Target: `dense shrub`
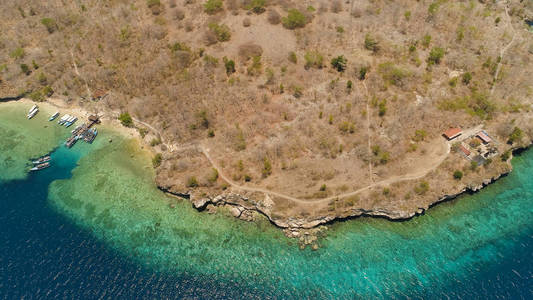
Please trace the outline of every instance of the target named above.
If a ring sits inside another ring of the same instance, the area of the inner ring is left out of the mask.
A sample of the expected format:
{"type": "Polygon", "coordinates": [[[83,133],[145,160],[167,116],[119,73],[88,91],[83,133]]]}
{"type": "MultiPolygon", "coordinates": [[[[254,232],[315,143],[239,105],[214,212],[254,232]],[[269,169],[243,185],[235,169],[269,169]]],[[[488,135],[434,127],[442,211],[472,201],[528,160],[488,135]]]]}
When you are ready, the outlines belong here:
{"type": "Polygon", "coordinates": [[[509,137],[508,142],[510,144],[514,144],[512,143],[518,142],[522,139],[523,135],[523,131],[519,128],[515,126],[509,137]]]}
{"type": "Polygon", "coordinates": [[[40,90],[36,90],[29,94],[29,98],[37,102],[41,102],[45,100],[43,95],[40,90]]]}
{"type": "Polygon", "coordinates": [[[430,44],[432,39],[431,35],[427,34],[425,35],[424,35],[421,42],[424,47],[425,48],[427,49],[428,48],[430,44]]]}
{"type": "Polygon", "coordinates": [[[343,72],[346,68],[347,63],[347,59],[342,55],[336,57],[331,60],[331,65],[339,72],[343,72]]]}
{"type": "Polygon", "coordinates": [[[451,111],[464,110],[473,116],[477,116],[483,119],[487,119],[492,117],[492,115],[496,110],[496,106],[489,98],[487,94],[477,92],[473,92],[470,96],[460,97],[453,99],[445,100],[439,104],[439,109],[451,111]]]}
{"type": "Polygon", "coordinates": [[[396,86],[402,86],[403,84],[403,80],[410,75],[409,74],[408,72],[396,66],[391,62],[385,62],[387,63],[383,63],[378,66],[378,71],[382,76],[383,80],[390,84],[392,84],[396,86]]]}
{"type": "Polygon", "coordinates": [[[339,130],[344,133],[354,133],[355,131],[355,126],[353,123],[348,121],[343,121],[339,126],[339,130]]]}
{"type": "Polygon", "coordinates": [[[154,168],[156,168],[160,166],[162,161],[162,157],[161,153],[157,153],[152,159],[152,163],[154,168]]]}
{"type": "Polygon", "coordinates": [[[152,14],[157,15],[159,15],[162,11],[162,5],[160,1],[161,0],[147,0],[147,4],[148,8],[152,11],[152,14]]]}
{"type": "Polygon", "coordinates": [[[223,4],[221,0],[207,0],[204,4],[204,11],[209,14],[215,14],[223,10],[223,4]]]}
{"type": "Polygon", "coordinates": [[[287,17],[282,17],[282,23],[285,28],[292,29],[301,28],[305,26],[307,22],[307,18],[306,17],[303,13],[296,9],[289,9],[287,17]]]}
{"type": "Polygon", "coordinates": [[[375,53],[379,51],[380,47],[379,46],[379,42],[373,37],[369,34],[366,34],[365,36],[364,45],[365,49],[369,50],[375,53]]]}
{"type": "Polygon", "coordinates": [[[224,61],[225,68],[227,75],[230,75],[236,71],[235,66],[235,62],[233,60],[226,58],[228,57],[223,57],[223,63],[224,61]]]}
{"type": "Polygon", "coordinates": [[[248,9],[257,14],[260,14],[264,12],[265,10],[266,0],[251,0],[249,4],[246,5],[246,9],[248,9]]]}
{"type": "Polygon", "coordinates": [[[51,18],[45,18],[41,19],[41,22],[46,28],[49,33],[53,33],[57,28],[57,24],[55,20],[51,18]]]}
{"type": "Polygon", "coordinates": [[[366,77],[366,75],[370,68],[369,66],[361,66],[359,69],[359,77],[358,75],[359,80],[364,80],[366,77]]]}
{"type": "Polygon", "coordinates": [[[9,56],[15,59],[19,59],[24,57],[25,56],[25,52],[23,48],[19,47],[10,52],[9,56]]]}
{"type": "Polygon", "coordinates": [[[261,56],[255,56],[252,58],[252,62],[250,65],[247,69],[247,73],[252,76],[256,76],[260,74],[261,72],[262,64],[261,60],[261,56]]]}
{"type": "Polygon", "coordinates": [[[317,51],[309,51],[304,55],[305,63],[305,68],[308,69],[312,67],[315,68],[322,68],[323,64],[323,56],[317,51]]]}
{"type": "Polygon", "coordinates": [[[469,72],[467,72],[462,75],[462,81],[464,85],[468,85],[472,79],[472,74],[469,72]]]}
{"type": "Polygon", "coordinates": [[[48,86],[45,86],[42,90],[43,95],[46,95],[44,96],[49,97],[53,95],[54,91],[51,87],[47,85],[48,86]]]}
{"type": "Polygon", "coordinates": [[[270,160],[266,157],[265,156],[263,164],[264,163],[263,167],[262,172],[263,177],[268,177],[272,172],[272,166],[270,160]]]}
{"type": "Polygon", "coordinates": [[[214,23],[210,23],[208,26],[216,36],[217,40],[221,42],[228,41],[229,41],[231,37],[231,33],[229,28],[227,25],[214,23]]]}
{"type": "Polygon", "coordinates": [[[426,138],[427,134],[427,132],[425,130],[421,129],[415,131],[415,136],[413,138],[414,141],[418,142],[422,141],[426,138]]]}
{"type": "Polygon", "coordinates": [[[415,186],[414,190],[418,195],[422,195],[426,193],[429,189],[429,185],[428,182],[424,181],[419,184],[415,186]]]}
{"type": "Polygon", "coordinates": [[[42,72],[41,72],[38,77],[39,83],[42,85],[46,85],[47,83],[47,79],[46,75],[42,72]]]}
{"type": "Polygon", "coordinates": [[[197,181],[196,177],[192,176],[187,179],[187,184],[186,182],[187,187],[193,188],[194,187],[198,187],[199,185],[198,181],[197,181]]]}
{"type": "Polygon", "coordinates": [[[445,53],[445,51],[443,48],[437,47],[433,47],[431,50],[427,61],[429,65],[440,64],[441,60],[443,57],[445,53]]]}
{"type": "Polygon", "coordinates": [[[30,67],[29,69],[28,65],[24,64],[20,64],[20,68],[22,72],[23,73],[27,75],[29,75],[31,72],[30,67]]]}
{"type": "Polygon", "coordinates": [[[128,112],[124,112],[119,115],[119,118],[118,118],[122,125],[126,127],[132,127],[133,125],[133,120],[129,113],[128,112]]]}
{"type": "Polygon", "coordinates": [[[297,63],[297,56],[295,52],[293,51],[291,51],[290,53],[289,51],[288,60],[291,62],[295,64],[297,63]]]}

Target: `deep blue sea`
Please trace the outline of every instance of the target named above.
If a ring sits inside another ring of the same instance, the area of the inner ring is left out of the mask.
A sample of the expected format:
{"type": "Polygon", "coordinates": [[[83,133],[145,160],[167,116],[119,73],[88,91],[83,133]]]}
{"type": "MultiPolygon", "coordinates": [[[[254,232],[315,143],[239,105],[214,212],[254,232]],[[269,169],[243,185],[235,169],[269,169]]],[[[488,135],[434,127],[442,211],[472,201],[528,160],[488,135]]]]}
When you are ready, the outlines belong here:
{"type": "MultiPolygon", "coordinates": [[[[424,215],[405,222],[392,222],[382,219],[360,218],[334,224],[322,240],[318,251],[300,250],[295,242],[286,238],[268,222],[246,223],[221,215],[209,215],[194,211],[188,202],[168,198],[154,188],[149,178],[142,179],[144,174],[151,174],[136,153],[136,145],[115,137],[113,144],[77,145],[73,151],[60,146],[53,154],[53,167],[20,179],[1,180],[9,168],[0,171],[0,299],[153,299],[196,298],[200,299],[233,298],[418,299],[533,299],[533,149],[513,158],[514,172],[478,193],[437,205],[424,215]],[[176,208],[170,208],[168,203],[176,203],[176,208]]],[[[0,160],[12,161],[4,149],[0,160]]]]}

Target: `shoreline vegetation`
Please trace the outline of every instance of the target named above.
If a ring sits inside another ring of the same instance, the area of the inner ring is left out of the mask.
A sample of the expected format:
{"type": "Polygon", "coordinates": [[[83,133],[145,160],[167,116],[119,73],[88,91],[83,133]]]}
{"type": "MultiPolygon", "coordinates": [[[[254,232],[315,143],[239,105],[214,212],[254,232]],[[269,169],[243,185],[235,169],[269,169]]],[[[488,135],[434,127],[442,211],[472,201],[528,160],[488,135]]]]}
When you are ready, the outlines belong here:
{"type": "MultiPolygon", "coordinates": [[[[30,176],[29,181],[15,181],[1,186],[19,190],[35,182],[48,182],[40,188],[42,195],[24,200],[24,192],[7,202],[24,204],[27,209],[8,209],[13,230],[8,230],[12,235],[24,230],[21,225],[44,227],[49,233],[40,235],[40,230],[27,230],[37,235],[36,247],[40,251],[59,254],[60,268],[44,267],[44,273],[53,275],[62,271],[60,279],[76,278],[78,262],[97,268],[99,263],[112,266],[108,279],[116,276],[116,261],[97,252],[93,259],[68,255],[81,248],[93,253],[94,249],[86,243],[94,239],[113,249],[117,255],[134,264],[136,268],[173,276],[169,282],[175,296],[175,285],[183,275],[195,277],[200,285],[210,291],[216,290],[221,297],[227,296],[228,282],[243,283],[239,287],[230,289],[241,291],[249,287],[265,297],[306,298],[321,295],[330,298],[372,298],[402,296],[416,288],[419,296],[451,294],[449,286],[459,291],[472,280],[476,285],[493,267],[499,270],[491,279],[501,275],[503,265],[512,278],[517,278],[510,268],[526,274],[507,262],[512,259],[520,265],[529,258],[531,225],[528,193],[531,189],[532,152],[516,158],[515,172],[480,193],[436,206],[427,213],[408,222],[395,222],[374,218],[361,218],[347,222],[336,222],[316,233],[303,236],[302,241],[286,238],[282,232],[261,217],[251,224],[232,218],[230,209],[219,207],[216,214],[196,211],[189,202],[168,197],[155,188],[153,180],[154,172],[149,155],[135,139],[125,138],[109,128],[91,145],[80,144],[69,150],[62,146],[54,153],[57,160],[69,164],[68,168],[50,168],[51,174],[40,173],[30,176]],[[88,234],[72,242],[67,238],[66,245],[54,242],[49,248],[41,249],[43,244],[64,232],[53,226],[43,226],[50,217],[62,228],[80,230],[88,234]],[[46,212],[27,222],[11,213],[22,213],[31,216],[31,208],[46,212]],[[220,284],[205,284],[207,279],[220,284]],[[516,256],[521,248],[524,255],[516,256]],[[107,143],[111,135],[114,142],[107,143]]],[[[23,246],[23,260],[27,262],[27,240],[24,236],[18,244],[6,243],[11,250],[5,257],[13,257],[23,246]]],[[[115,284],[129,291],[139,274],[134,270],[128,284],[115,284]]],[[[40,257],[26,265],[39,265],[40,257]]],[[[44,255],[53,267],[55,259],[44,255]]],[[[57,283],[45,276],[42,282],[57,283]]],[[[72,285],[74,291],[85,284],[72,285]]],[[[506,286],[508,281],[493,280],[506,286]]],[[[494,292],[505,295],[501,287],[494,292]]],[[[161,282],[151,276],[150,282],[161,282]]],[[[37,284],[33,281],[29,284],[32,288],[37,284]]],[[[80,279],[92,278],[90,274],[80,279]]],[[[195,288],[196,295],[202,292],[195,288]]]]}
{"type": "MultiPolygon", "coordinates": [[[[168,190],[164,186],[154,183],[157,188],[168,195],[191,201],[193,207],[200,211],[206,211],[214,214],[219,206],[229,210],[232,216],[247,221],[253,221],[260,215],[264,216],[273,225],[283,230],[287,237],[305,239],[311,244],[316,235],[333,223],[361,217],[373,217],[382,218],[392,221],[402,221],[409,220],[416,216],[421,215],[428,209],[440,203],[452,200],[463,194],[476,192],[506,175],[512,170],[511,160],[514,153],[530,148],[530,144],[519,147],[513,147],[506,163],[510,168],[498,173],[489,178],[484,178],[479,184],[462,184],[452,187],[454,192],[444,194],[426,202],[427,207],[420,207],[416,211],[408,213],[400,211],[368,210],[363,208],[353,209],[344,214],[321,216],[310,221],[286,221],[273,218],[270,211],[262,205],[257,205],[253,197],[262,197],[256,193],[243,195],[238,193],[238,188],[231,192],[218,195],[214,197],[198,197],[193,193],[178,193],[168,190]]],[[[108,110],[101,114],[103,127],[108,125],[110,129],[123,136],[136,139],[139,143],[140,150],[149,151],[154,158],[159,153],[153,150],[153,142],[148,143],[146,136],[147,132],[144,132],[144,137],[140,130],[136,129],[133,120],[129,119],[127,126],[120,122],[118,116],[124,117],[124,114],[108,110]]],[[[63,105],[60,99],[49,99],[48,101],[39,103],[43,108],[43,114],[59,109],[64,113],[74,114],[82,117],[86,117],[95,112],[94,107],[92,112],[83,107],[74,105],[63,105]]],[[[35,102],[28,99],[21,99],[15,102],[21,105],[29,106],[35,102]]],[[[268,191],[265,197],[269,197],[268,191]]],[[[157,169],[155,163],[153,168],[157,169]]],[[[155,136],[155,133],[150,133],[155,136]]]]}
{"type": "Polygon", "coordinates": [[[213,213],[226,204],[235,217],[252,221],[262,212],[278,227],[288,228],[291,236],[301,235],[300,231],[340,218],[369,214],[396,219],[419,215],[445,196],[477,189],[510,170],[511,148],[525,146],[533,139],[531,34],[525,27],[533,15],[532,1],[512,2],[405,1],[361,3],[319,0],[309,5],[296,1],[186,1],[183,6],[172,0],[158,1],[133,0],[129,5],[118,1],[87,6],[72,1],[59,4],[6,3],[0,12],[4,35],[1,39],[0,99],[15,99],[23,95],[35,101],[48,101],[62,107],[98,113],[117,129],[142,141],[142,148],[151,152],[150,165],[154,167],[156,186],[175,195],[188,195],[194,206],[213,213]],[[444,139],[442,133],[458,127],[470,138],[458,144],[444,139]],[[487,132],[477,139],[480,131],[487,132]]]}

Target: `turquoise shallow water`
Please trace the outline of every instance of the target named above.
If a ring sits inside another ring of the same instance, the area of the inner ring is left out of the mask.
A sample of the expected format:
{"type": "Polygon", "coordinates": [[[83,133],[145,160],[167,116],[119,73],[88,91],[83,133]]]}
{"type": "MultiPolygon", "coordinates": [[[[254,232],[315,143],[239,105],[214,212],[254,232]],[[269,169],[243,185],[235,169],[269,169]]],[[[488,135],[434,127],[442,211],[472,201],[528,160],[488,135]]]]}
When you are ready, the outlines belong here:
{"type": "MultiPolygon", "coordinates": [[[[433,208],[424,215],[405,222],[391,222],[383,219],[361,218],[332,225],[318,251],[300,250],[295,243],[266,221],[247,223],[220,214],[210,215],[193,210],[189,202],[166,197],[154,187],[150,158],[135,141],[124,139],[108,130],[102,129],[103,134],[94,145],[76,145],[71,151],[61,147],[54,154],[54,161],[62,162],[50,169],[25,179],[9,181],[0,186],[4,191],[2,226],[12,233],[4,238],[0,260],[0,271],[6,272],[8,280],[0,282],[0,295],[24,295],[24,291],[39,294],[36,290],[75,297],[82,294],[75,288],[83,286],[94,294],[121,298],[166,297],[246,298],[250,297],[295,298],[402,298],[411,297],[434,298],[452,297],[495,298],[531,298],[533,211],[533,151],[528,151],[513,160],[514,172],[477,194],[464,196],[433,208]],[[42,192],[27,198],[20,190],[42,186],[42,192]],[[108,278],[100,283],[88,283],[86,278],[108,278]],[[57,279],[37,282],[28,279],[33,277],[57,279]],[[44,224],[37,231],[29,220],[44,224]],[[12,271],[14,266],[24,266],[32,261],[32,268],[19,267],[12,271]],[[22,213],[38,208],[36,214],[22,213]],[[39,257],[53,256],[44,262],[39,257]],[[108,137],[113,137],[113,143],[107,143],[108,137]],[[48,240],[59,240],[49,245],[48,240]]],[[[0,106],[0,127],[2,122],[0,106]]]]}

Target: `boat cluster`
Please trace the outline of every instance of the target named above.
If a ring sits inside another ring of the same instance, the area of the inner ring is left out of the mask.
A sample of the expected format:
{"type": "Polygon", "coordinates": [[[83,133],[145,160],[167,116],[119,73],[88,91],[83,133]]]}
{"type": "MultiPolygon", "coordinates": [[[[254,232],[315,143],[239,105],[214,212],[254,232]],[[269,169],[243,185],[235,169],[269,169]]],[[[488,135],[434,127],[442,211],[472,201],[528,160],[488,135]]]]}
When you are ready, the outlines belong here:
{"type": "Polygon", "coordinates": [[[32,171],[37,171],[50,167],[50,163],[51,159],[50,155],[46,155],[32,161],[33,167],[29,170],[32,171]]]}
{"type": "MultiPolygon", "coordinates": [[[[66,114],[58,121],[58,124],[61,125],[68,127],[75,123],[78,119],[77,117],[66,114]]],[[[37,105],[33,105],[30,109],[27,115],[27,119],[32,119],[39,111],[39,109],[37,105]]],[[[52,121],[59,117],[60,113],[56,112],[49,117],[49,121],[52,121]]]]}
{"type": "Polygon", "coordinates": [[[71,137],[69,137],[65,143],[66,147],[71,148],[78,140],[82,140],[88,143],[92,143],[98,134],[98,132],[96,128],[90,128],[90,126],[84,123],[84,124],[78,126],[70,133],[72,133],[71,137]]]}
{"type": "Polygon", "coordinates": [[[78,119],[77,117],[66,114],[58,121],[58,124],[63,125],[66,127],[69,127],[77,121],[78,119]]]}

